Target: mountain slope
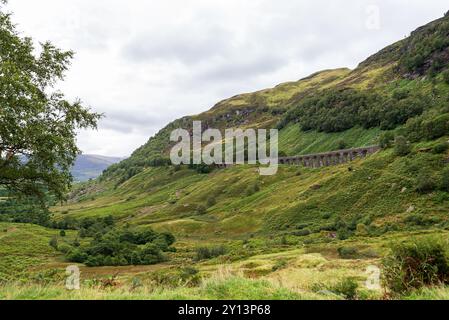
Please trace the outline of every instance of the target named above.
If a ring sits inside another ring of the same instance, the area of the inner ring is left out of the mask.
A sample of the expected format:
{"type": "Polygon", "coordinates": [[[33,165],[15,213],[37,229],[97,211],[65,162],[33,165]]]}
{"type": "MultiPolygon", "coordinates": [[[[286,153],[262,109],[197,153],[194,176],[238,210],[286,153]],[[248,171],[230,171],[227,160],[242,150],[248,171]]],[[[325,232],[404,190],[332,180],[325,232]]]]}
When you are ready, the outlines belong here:
{"type": "Polygon", "coordinates": [[[449,198],[446,192],[448,171],[444,162],[448,155],[445,143],[449,132],[449,69],[446,55],[449,45],[449,15],[442,18],[416,30],[411,36],[383,50],[364,61],[354,70],[345,69],[325,70],[295,82],[281,84],[274,88],[236,96],[218,103],[209,111],[177,120],[165,127],[129,158],[108,168],[100,179],[79,187],[72,195],[72,201],[66,206],[54,209],[59,219],[112,215],[121,223],[169,230],[182,237],[242,237],[251,233],[264,235],[304,233],[322,240],[323,232],[337,232],[343,237],[354,235],[358,224],[365,225],[369,234],[382,234],[394,226],[404,230],[435,225],[446,226],[445,207],[449,198]],[[203,120],[203,128],[212,127],[223,129],[231,127],[272,128],[279,127],[280,151],[288,155],[312,153],[377,144],[381,139],[384,147],[389,147],[394,136],[405,135],[412,144],[410,151],[399,156],[388,149],[365,160],[329,168],[309,169],[294,167],[281,167],[278,174],[272,177],[260,177],[251,166],[234,167],[202,174],[188,168],[168,166],[169,137],[171,130],[182,127],[190,130],[193,120],[203,120]],[[421,56],[419,61],[410,57],[421,56]]]}
{"type": "MultiPolygon", "coordinates": [[[[449,77],[449,14],[444,17],[419,28],[408,37],[384,49],[365,60],[354,70],[345,69],[325,70],[295,82],[284,83],[273,88],[251,93],[238,95],[218,103],[210,110],[198,115],[185,117],[175,121],[164,128],[144,145],[135,151],[131,157],[107,170],[104,179],[118,179],[123,182],[141,171],[146,167],[162,165],[168,162],[168,152],[170,148],[169,135],[172,130],[178,128],[191,129],[193,120],[202,120],[204,130],[209,127],[222,129],[234,127],[271,128],[277,126],[281,129],[290,128],[280,132],[281,151],[289,156],[308,150],[329,151],[337,146],[330,144],[326,150],[322,147],[311,147],[316,142],[294,144],[292,133],[296,132],[296,139],[304,141],[301,137],[310,133],[311,138],[318,135],[324,140],[328,139],[321,133],[338,133],[354,128],[391,130],[403,125],[410,119],[445,107],[448,96],[447,88],[444,83],[449,77]],[[300,126],[300,130],[294,130],[290,127],[298,122],[300,126]]],[[[346,143],[351,148],[375,142],[376,136],[365,133],[373,139],[358,141],[350,138],[346,143]]],[[[366,135],[359,130],[360,135],[366,135]]]]}

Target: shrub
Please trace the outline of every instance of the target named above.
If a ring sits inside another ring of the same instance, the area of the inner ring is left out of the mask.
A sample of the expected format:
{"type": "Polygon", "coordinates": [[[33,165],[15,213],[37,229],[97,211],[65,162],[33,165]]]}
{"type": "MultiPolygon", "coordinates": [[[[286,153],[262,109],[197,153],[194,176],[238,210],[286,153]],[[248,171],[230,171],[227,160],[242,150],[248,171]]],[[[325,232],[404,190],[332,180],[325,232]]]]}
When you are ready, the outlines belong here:
{"type": "Polygon", "coordinates": [[[175,239],[173,235],[169,233],[158,233],[150,229],[143,231],[137,231],[116,229],[110,231],[103,235],[98,235],[91,241],[89,245],[80,247],[72,250],[66,256],[68,260],[73,262],[84,263],[88,266],[112,266],[135,265],[148,265],[158,263],[165,260],[162,252],[170,251],[170,246],[174,243],[175,239]]]}
{"type": "Polygon", "coordinates": [[[203,205],[199,205],[196,210],[196,213],[200,215],[202,215],[206,214],[207,210],[207,208],[203,205]]]}
{"type": "Polygon", "coordinates": [[[426,140],[430,140],[437,139],[446,135],[447,135],[449,128],[449,114],[443,114],[426,120],[422,122],[422,134],[426,140]]]}
{"type": "Polygon", "coordinates": [[[58,247],[58,251],[64,254],[69,254],[67,253],[71,252],[72,248],[71,246],[63,243],[64,244],[59,245],[58,247]]]}
{"type": "Polygon", "coordinates": [[[287,267],[287,261],[283,259],[279,260],[278,259],[274,265],[273,264],[272,270],[273,272],[283,269],[287,267]]]}
{"type": "Polygon", "coordinates": [[[344,228],[344,227],[337,230],[337,238],[340,240],[345,240],[351,237],[352,236],[352,232],[347,228],[344,228]]]}
{"type": "Polygon", "coordinates": [[[417,226],[424,227],[425,227],[437,224],[441,221],[439,218],[426,216],[422,214],[414,214],[407,216],[404,220],[405,223],[417,226]]]}
{"type": "Polygon", "coordinates": [[[352,247],[339,247],[337,250],[338,253],[340,258],[345,259],[354,259],[358,257],[358,251],[356,248],[352,247]]]}
{"type": "Polygon", "coordinates": [[[260,187],[258,183],[255,183],[247,187],[246,192],[246,196],[250,196],[260,191],[260,187]]]}
{"type": "Polygon", "coordinates": [[[61,237],[65,237],[66,236],[66,232],[63,230],[61,230],[59,234],[60,234],[61,237]]]}
{"type": "Polygon", "coordinates": [[[215,246],[213,247],[199,247],[196,249],[196,253],[195,260],[198,261],[211,259],[222,255],[226,254],[227,250],[224,246],[215,246]]]}
{"type": "Polygon", "coordinates": [[[384,274],[383,280],[386,286],[395,294],[402,294],[408,292],[413,289],[418,289],[423,287],[448,283],[449,277],[449,267],[447,254],[445,247],[448,246],[439,239],[433,238],[425,238],[418,240],[414,240],[408,243],[395,244],[391,248],[391,253],[383,260],[384,274]]]}
{"type": "Polygon", "coordinates": [[[339,150],[342,150],[347,148],[348,146],[346,142],[342,139],[339,139],[337,142],[337,146],[339,150]]]}
{"type": "Polygon", "coordinates": [[[78,238],[78,237],[74,239],[76,240],[74,240],[72,245],[75,247],[80,247],[80,243],[78,238]]]}
{"type": "Polygon", "coordinates": [[[298,236],[301,237],[310,235],[312,233],[310,229],[301,229],[303,230],[295,231],[292,233],[294,236],[298,236]]]}
{"type": "Polygon", "coordinates": [[[201,281],[201,278],[197,269],[192,267],[187,267],[176,270],[165,269],[151,273],[150,280],[158,287],[171,288],[175,288],[184,286],[193,287],[199,285],[201,281]]]}
{"type": "Polygon", "coordinates": [[[331,291],[343,297],[348,300],[352,300],[356,299],[357,295],[358,284],[354,279],[350,278],[345,278],[330,288],[330,292],[331,291]]]}
{"type": "Polygon", "coordinates": [[[423,194],[431,192],[435,190],[436,188],[436,184],[430,172],[426,171],[421,171],[418,176],[416,182],[416,191],[423,194]]]}
{"type": "Polygon", "coordinates": [[[433,153],[436,154],[440,154],[447,153],[445,152],[449,149],[449,145],[446,141],[445,143],[441,143],[435,146],[432,150],[433,153]]]}
{"type": "Polygon", "coordinates": [[[56,236],[54,236],[50,239],[49,244],[50,246],[56,250],[58,249],[58,240],[56,236]]]}
{"type": "Polygon", "coordinates": [[[380,136],[379,141],[380,147],[384,149],[387,148],[391,147],[394,140],[394,134],[391,132],[385,132],[380,136]]]}
{"type": "Polygon", "coordinates": [[[326,213],[322,214],[322,219],[327,220],[331,218],[332,216],[332,214],[330,213],[326,213]]]}
{"type": "Polygon", "coordinates": [[[402,136],[397,136],[395,139],[395,154],[398,156],[404,156],[408,155],[411,151],[411,147],[406,138],[402,136]]]}

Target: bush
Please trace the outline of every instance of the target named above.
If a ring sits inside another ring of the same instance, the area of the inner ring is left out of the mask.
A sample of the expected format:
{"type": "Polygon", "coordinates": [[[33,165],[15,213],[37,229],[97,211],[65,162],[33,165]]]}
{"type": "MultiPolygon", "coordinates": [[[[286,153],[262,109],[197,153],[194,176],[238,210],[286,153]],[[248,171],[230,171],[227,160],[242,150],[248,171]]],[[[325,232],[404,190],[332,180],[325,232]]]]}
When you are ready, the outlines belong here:
{"type": "Polygon", "coordinates": [[[166,269],[158,271],[151,273],[150,278],[154,285],[158,287],[171,288],[175,288],[184,286],[191,287],[198,286],[201,282],[201,278],[197,269],[192,267],[186,267],[180,269],[174,270],[166,269]]]}
{"type": "Polygon", "coordinates": [[[61,230],[59,234],[60,234],[61,237],[65,237],[66,236],[66,232],[63,230],[61,230]]]}
{"type": "Polygon", "coordinates": [[[49,244],[50,246],[56,250],[58,249],[58,240],[56,236],[54,236],[50,239],[49,244]]]}
{"type": "Polygon", "coordinates": [[[422,227],[426,227],[434,225],[440,222],[441,221],[439,218],[426,216],[422,214],[414,214],[407,216],[404,220],[405,223],[416,226],[422,227]]]}
{"type": "Polygon", "coordinates": [[[421,171],[417,178],[416,183],[416,191],[422,194],[428,193],[434,191],[436,188],[436,184],[430,172],[426,171],[421,171]]]}
{"type": "Polygon", "coordinates": [[[441,143],[435,146],[432,150],[433,153],[436,154],[440,154],[447,153],[445,152],[449,149],[449,145],[446,141],[445,143],[441,143]]]}
{"type": "Polygon", "coordinates": [[[206,214],[207,210],[207,208],[203,205],[199,205],[196,210],[196,212],[198,215],[202,215],[206,214]]]}
{"type": "Polygon", "coordinates": [[[427,119],[422,122],[422,135],[426,140],[430,140],[437,139],[444,136],[448,134],[449,128],[449,114],[444,114],[438,116],[427,119]]]}
{"type": "Polygon", "coordinates": [[[58,245],[58,251],[64,254],[69,254],[67,253],[71,252],[72,248],[70,245],[66,244],[62,243],[64,244],[58,245]]]}
{"type": "Polygon", "coordinates": [[[303,230],[295,231],[292,233],[295,237],[296,236],[301,237],[310,235],[312,233],[310,229],[301,229],[303,230]]]}
{"type": "Polygon", "coordinates": [[[326,213],[322,214],[322,219],[327,220],[331,218],[332,216],[332,214],[330,213],[326,213]]]}
{"type": "Polygon", "coordinates": [[[113,266],[136,265],[148,265],[158,263],[164,261],[165,259],[162,253],[171,250],[170,246],[175,242],[174,236],[169,233],[158,233],[150,229],[143,231],[136,231],[116,229],[110,231],[103,235],[98,235],[86,246],[71,250],[65,257],[72,262],[84,263],[88,266],[113,266]]]}
{"type": "Polygon", "coordinates": [[[286,268],[288,264],[286,260],[282,259],[281,260],[277,260],[273,266],[272,269],[273,272],[286,268]]]}
{"type": "Polygon", "coordinates": [[[213,247],[200,247],[196,249],[196,255],[195,260],[198,261],[211,259],[222,255],[226,254],[227,250],[224,246],[215,246],[213,247]]]}
{"type": "Polygon", "coordinates": [[[397,136],[395,139],[395,154],[398,156],[404,156],[408,155],[411,151],[411,147],[409,143],[405,137],[401,136],[397,136]]]}
{"type": "Polygon", "coordinates": [[[343,228],[339,228],[337,231],[337,238],[340,240],[345,240],[351,237],[352,235],[352,233],[348,228],[344,227],[343,228]]]}
{"type": "Polygon", "coordinates": [[[408,243],[395,244],[391,248],[391,253],[383,260],[384,274],[383,280],[387,288],[396,294],[403,294],[411,290],[434,285],[447,284],[449,279],[449,268],[448,259],[446,251],[447,244],[436,238],[425,238],[420,240],[414,240],[408,243]]]}
{"type": "Polygon", "coordinates": [[[352,247],[339,247],[337,250],[338,253],[340,258],[345,259],[354,259],[358,257],[358,251],[356,248],[352,247]]]}
{"type": "Polygon", "coordinates": [[[391,132],[384,132],[386,133],[382,133],[379,139],[379,143],[381,148],[386,149],[384,148],[389,148],[391,147],[394,140],[394,134],[391,132]]]}
{"type": "Polygon", "coordinates": [[[358,284],[354,279],[350,278],[346,278],[339,282],[335,285],[330,288],[330,292],[331,291],[343,297],[348,300],[352,300],[356,299],[357,295],[358,284]]]}
{"type": "Polygon", "coordinates": [[[246,192],[245,191],[246,195],[246,196],[250,196],[260,191],[260,187],[258,183],[255,183],[247,187],[246,192]]]}
{"type": "Polygon", "coordinates": [[[341,139],[337,141],[337,146],[339,150],[342,150],[347,148],[348,146],[346,142],[342,139],[341,139]]]}

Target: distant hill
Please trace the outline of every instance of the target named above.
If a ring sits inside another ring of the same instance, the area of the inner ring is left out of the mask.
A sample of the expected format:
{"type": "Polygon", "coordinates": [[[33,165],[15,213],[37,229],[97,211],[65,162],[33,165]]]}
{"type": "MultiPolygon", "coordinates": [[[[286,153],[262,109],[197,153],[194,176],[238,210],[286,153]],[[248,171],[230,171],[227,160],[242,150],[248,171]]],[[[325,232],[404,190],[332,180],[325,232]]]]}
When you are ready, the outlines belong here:
{"type": "Polygon", "coordinates": [[[117,163],[124,159],[119,157],[110,157],[97,155],[93,155],[83,154],[78,157],[72,170],[72,174],[75,181],[80,182],[87,181],[90,179],[94,179],[101,175],[103,171],[113,164],[117,163]]]}

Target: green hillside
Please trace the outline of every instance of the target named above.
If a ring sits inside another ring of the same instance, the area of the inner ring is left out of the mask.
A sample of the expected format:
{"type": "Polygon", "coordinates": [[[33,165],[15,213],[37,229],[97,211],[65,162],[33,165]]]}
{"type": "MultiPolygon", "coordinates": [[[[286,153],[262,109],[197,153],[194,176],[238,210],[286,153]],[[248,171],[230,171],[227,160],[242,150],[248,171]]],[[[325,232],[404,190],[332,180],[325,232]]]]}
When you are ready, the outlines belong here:
{"type": "MultiPolygon", "coordinates": [[[[169,136],[173,129],[180,128],[191,129],[193,120],[201,120],[204,128],[272,128],[276,126],[281,129],[280,136],[281,151],[289,155],[317,151],[329,151],[337,147],[329,141],[343,140],[349,147],[361,146],[375,141],[380,130],[392,130],[404,125],[411,119],[430,121],[434,116],[449,113],[447,102],[449,98],[449,14],[414,31],[409,37],[386,48],[365,60],[354,70],[345,69],[325,70],[295,82],[284,83],[273,88],[251,93],[238,95],[218,103],[210,110],[199,115],[189,116],[175,121],[164,128],[144,145],[135,151],[130,158],[109,168],[103,178],[120,179],[121,183],[142,171],[145,167],[163,165],[169,162],[167,158],[170,147],[169,136]],[[321,133],[341,133],[329,136],[321,133]]],[[[431,134],[430,139],[436,137],[431,134]]]]}
{"type": "MultiPolygon", "coordinates": [[[[2,258],[17,259],[19,267],[29,260],[31,266],[47,265],[60,269],[70,263],[65,253],[80,250],[90,241],[98,241],[108,230],[99,225],[96,235],[81,235],[82,224],[100,224],[98,218],[112,219],[117,227],[127,230],[170,232],[176,237],[173,250],[164,251],[163,262],[149,266],[81,266],[86,284],[82,298],[193,299],[260,299],[265,297],[281,299],[303,299],[355,298],[341,288],[346,280],[363,286],[368,265],[381,266],[390,244],[431,235],[448,240],[449,216],[449,14],[442,18],[414,31],[411,36],[388,47],[364,61],[355,70],[341,69],[322,71],[300,80],[253,93],[238,95],[218,103],[209,111],[177,120],[168,125],[125,160],[110,167],[99,179],[74,186],[67,202],[51,208],[54,218],[53,226],[67,231],[68,235],[58,238],[66,249],[57,251],[46,245],[57,230],[25,225],[0,224],[0,256],[0,277],[8,278],[7,266],[14,263],[2,258]],[[245,165],[203,172],[187,166],[170,166],[168,159],[170,131],[179,127],[190,129],[194,120],[203,120],[203,127],[279,128],[279,149],[285,155],[307,154],[379,144],[383,149],[374,155],[348,163],[316,169],[282,165],[275,176],[260,176],[255,166],[245,165]],[[36,238],[38,251],[29,248],[15,249],[27,236],[36,238]],[[120,273],[118,282],[105,289],[102,280],[120,273]]],[[[80,298],[78,294],[65,292],[57,278],[45,283],[34,281],[31,286],[17,287],[8,284],[0,292],[0,298],[80,298]]],[[[418,298],[447,297],[447,287],[404,293],[400,298],[418,298]]],[[[356,297],[363,299],[389,298],[384,291],[359,289],[356,297]]],[[[14,272],[26,279],[26,267],[14,272]]]]}

